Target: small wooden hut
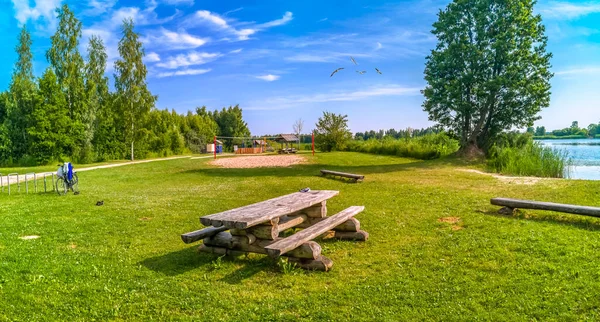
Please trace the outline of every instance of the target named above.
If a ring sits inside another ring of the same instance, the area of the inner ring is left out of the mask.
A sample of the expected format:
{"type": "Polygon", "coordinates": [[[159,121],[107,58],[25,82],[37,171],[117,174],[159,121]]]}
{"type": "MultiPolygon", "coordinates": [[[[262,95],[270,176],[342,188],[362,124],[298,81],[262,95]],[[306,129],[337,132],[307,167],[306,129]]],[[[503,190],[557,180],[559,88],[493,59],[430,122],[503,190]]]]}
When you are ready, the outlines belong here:
{"type": "Polygon", "coordinates": [[[281,148],[279,152],[282,153],[295,153],[296,151],[293,147],[289,147],[293,144],[298,144],[299,142],[299,138],[294,134],[281,134],[274,140],[277,142],[281,144],[281,148]],[[285,148],[284,146],[285,143],[285,148]]]}

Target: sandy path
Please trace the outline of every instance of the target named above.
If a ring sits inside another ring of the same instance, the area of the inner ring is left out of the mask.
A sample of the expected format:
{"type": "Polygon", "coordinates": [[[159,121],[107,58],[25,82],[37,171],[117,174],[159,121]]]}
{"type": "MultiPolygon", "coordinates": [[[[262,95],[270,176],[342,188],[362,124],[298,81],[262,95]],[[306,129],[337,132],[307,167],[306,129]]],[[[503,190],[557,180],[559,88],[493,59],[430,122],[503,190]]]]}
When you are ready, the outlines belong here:
{"type": "MultiPolygon", "coordinates": [[[[175,156],[177,157],[172,157],[153,159],[134,161],[118,163],[103,165],[95,166],[84,168],[79,168],[75,169],[76,172],[80,172],[93,170],[117,167],[138,164],[151,162],[172,160],[186,158],[190,158],[190,156],[175,156]]],[[[20,182],[30,181],[34,179],[32,175],[27,176],[24,174],[20,174],[18,175],[10,176],[10,182],[14,184],[17,180],[17,176],[19,181],[20,182]]],[[[51,172],[47,172],[35,173],[37,178],[43,178],[46,174],[46,176],[50,176],[57,171],[53,171],[51,172]]],[[[8,176],[1,176],[1,186],[7,186],[9,183],[8,176]]]]}
{"type": "Polygon", "coordinates": [[[213,161],[210,161],[210,164],[225,168],[247,168],[270,167],[286,167],[307,162],[303,156],[292,154],[290,155],[270,155],[266,156],[262,155],[260,156],[242,156],[230,158],[217,159],[213,161]]]}
{"type": "Polygon", "coordinates": [[[491,176],[505,183],[514,184],[533,185],[541,181],[546,180],[551,180],[552,178],[525,177],[511,176],[505,176],[497,174],[485,172],[479,170],[473,169],[457,169],[460,171],[474,173],[478,174],[483,175],[491,176]]]}

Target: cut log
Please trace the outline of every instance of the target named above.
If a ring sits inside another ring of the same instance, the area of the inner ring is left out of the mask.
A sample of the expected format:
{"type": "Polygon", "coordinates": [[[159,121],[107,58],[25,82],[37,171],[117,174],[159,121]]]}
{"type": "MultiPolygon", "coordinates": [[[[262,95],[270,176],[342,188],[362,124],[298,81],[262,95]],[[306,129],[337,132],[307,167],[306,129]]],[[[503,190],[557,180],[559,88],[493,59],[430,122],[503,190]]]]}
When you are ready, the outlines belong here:
{"type": "Polygon", "coordinates": [[[208,227],[203,229],[192,232],[189,232],[181,235],[181,238],[183,242],[187,244],[195,242],[205,238],[213,236],[227,229],[226,227],[208,227]]]}
{"type": "Polygon", "coordinates": [[[299,267],[305,269],[311,270],[328,271],[332,268],[333,264],[332,260],[324,256],[320,256],[316,259],[306,259],[296,258],[292,257],[288,258],[288,261],[295,264],[299,267]]]}
{"type": "Polygon", "coordinates": [[[254,235],[255,236],[260,239],[264,239],[273,240],[277,238],[279,233],[279,230],[278,225],[271,226],[269,225],[258,225],[247,229],[247,232],[254,235]]]}
{"type": "Polygon", "coordinates": [[[294,227],[306,221],[308,217],[305,215],[299,215],[297,216],[288,216],[281,219],[278,225],[278,232],[281,232],[293,227],[294,227]]]}
{"type": "Polygon", "coordinates": [[[340,225],[336,227],[333,228],[333,230],[341,232],[356,232],[360,231],[360,221],[355,218],[350,218],[340,225]]]}
{"type": "MultiPolygon", "coordinates": [[[[238,251],[237,256],[241,250],[241,252],[251,253],[268,254],[264,247],[265,247],[275,242],[274,240],[265,240],[257,239],[252,235],[250,234],[246,236],[233,236],[226,232],[222,232],[214,236],[204,239],[204,246],[210,247],[204,252],[213,252],[213,248],[222,248],[231,251],[238,251]],[[248,236],[252,239],[253,243],[249,243],[248,236]]],[[[308,259],[314,259],[321,255],[321,247],[317,242],[309,241],[292,250],[283,256],[290,256],[308,259]]],[[[217,250],[217,254],[225,254],[221,250],[217,250]]],[[[227,254],[235,255],[233,252],[228,252],[227,254]]]]}
{"type": "Polygon", "coordinates": [[[326,201],[324,201],[319,204],[297,211],[287,216],[299,216],[304,215],[310,218],[323,218],[327,216],[327,210],[326,201]]]}
{"type": "Polygon", "coordinates": [[[356,182],[357,181],[361,181],[364,179],[364,175],[353,174],[349,173],[340,172],[328,170],[322,170],[320,171],[323,176],[328,175],[343,177],[352,179],[356,182]]]}
{"type": "Polygon", "coordinates": [[[237,236],[245,236],[249,233],[246,230],[242,229],[230,229],[229,231],[232,235],[237,236]]]}
{"type": "Polygon", "coordinates": [[[347,240],[360,241],[364,241],[368,240],[369,234],[365,231],[360,230],[356,232],[346,231],[337,231],[331,230],[320,236],[323,239],[334,239],[347,240]]]}
{"type": "Polygon", "coordinates": [[[278,241],[266,247],[265,247],[270,257],[276,258],[297,247],[304,243],[313,239],[339,225],[364,210],[364,206],[352,206],[339,213],[325,219],[293,235],[278,241]]]}
{"type": "Polygon", "coordinates": [[[492,205],[502,206],[514,209],[516,208],[525,209],[545,210],[552,211],[575,214],[596,217],[600,217],[600,208],[596,207],[574,205],[545,202],[504,198],[494,198],[490,200],[492,205]]]}
{"type": "Polygon", "coordinates": [[[228,232],[221,232],[211,237],[205,238],[203,242],[207,245],[211,246],[215,246],[229,248],[234,248],[240,246],[249,245],[255,242],[256,238],[253,234],[248,234],[245,236],[233,236],[228,232]]]}

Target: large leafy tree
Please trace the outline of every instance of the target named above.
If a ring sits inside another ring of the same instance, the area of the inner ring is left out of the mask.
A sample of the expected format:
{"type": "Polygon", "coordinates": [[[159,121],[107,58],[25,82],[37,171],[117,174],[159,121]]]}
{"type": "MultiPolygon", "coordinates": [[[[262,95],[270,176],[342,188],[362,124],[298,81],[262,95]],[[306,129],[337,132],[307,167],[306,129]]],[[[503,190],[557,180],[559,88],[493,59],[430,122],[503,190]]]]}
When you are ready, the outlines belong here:
{"type": "Polygon", "coordinates": [[[79,41],[81,37],[82,23],[75,16],[68,6],[65,3],[61,8],[57,9],[57,15],[59,20],[58,27],[55,33],[51,38],[51,46],[45,55],[49,62],[65,96],[66,100],[66,107],[71,120],[69,126],[69,134],[73,139],[75,143],[73,151],[67,151],[69,155],[73,155],[77,158],[83,161],[90,161],[91,153],[91,137],[86,131],[90,126],[91,120],[85,93],[85,63],[79,51],[79,41]]]}
{"type": "Polygon", "coordinates": [[[15,159],[20,159],[28,154],[30,139],[27,130],[30,122],[29,116],[37,103],[37,86],[33,74],[33,56],[31,50],[32,41],[29,33],[24,26],[19,35],[18,45],[15,47],[18,57],[14,68],[10,85],[8,98],[5,102],[5,106],[8,120],[7,125],[8,136],[7,138],[10,142],[11,157],[15,159]]]}
{"type": "Polygon", "coordinates": [[[427,58],[425,76],[428,86],[422,91],[425,97],[423,107],[429,114],[429,119],[452,131],[459,137],[462,150],[487,149],[500,132],[516,127],[530,127],[538,118],[538,112],[549,105],[550,91],[550,54],[546,50],[547,39],[540,16],[533,13],[535,1],[529,0],[455,0],[438,14],[438,20],[433,26],[433,33],[438,39],[437,46],[427,58]]]}
{"type": "MultiPolygon", "coordinates": [[[[247,124],[243,119],[242,110],[238,105],[226,107],[223,107],[222,110],[216,110],[212,112],[206,110],[207,107],[197,108],[197,114],[202,117],[209,117],[214,120],[218,127],[217,135],[224,137],[231,137],[238,138],[250,136],[250,131],[247,124]]],[[[239,144],[244,141],[240,139],[226,139],[225,143],[229,148],[234,144],[239,144]]]]}
{"type": "Polygon", "coordinates": [[[315,137],[315,144],[319,150],[327,152],[344,149],[347,143],[352,137],[352,135],[347,125],[348,121],[347,115],[337,114],[325,111],[316,124],[315,137]]]}
{"type": "Polygon", "coordinates": [[[147,70],[143,60],[145,53],[139,35],[134,30],[134,24],[131,18],[123,20],[122,31],[122,37],[118,45],[120,59],[115,62],[115,84],[117,101],[120,106],[122,124],[122,128],[125,134],[125,141],[129,143],[131,147],[130,158],[134,161],[134,146],[136,141],[143,147],[143,140],[147,134],[145,124],[148,114],[155,103],[157,97],[151,94],[147,87],[146,78],[147,74],[147,70]]]}

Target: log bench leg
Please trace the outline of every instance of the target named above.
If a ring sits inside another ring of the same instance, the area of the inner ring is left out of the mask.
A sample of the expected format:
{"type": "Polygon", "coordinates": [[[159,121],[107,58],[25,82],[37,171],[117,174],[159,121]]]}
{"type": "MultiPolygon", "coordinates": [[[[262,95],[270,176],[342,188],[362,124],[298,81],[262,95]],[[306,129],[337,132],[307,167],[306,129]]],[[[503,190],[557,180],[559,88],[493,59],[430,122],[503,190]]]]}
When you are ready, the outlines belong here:
{"type": "Polygon", "coordinates": [[[321,255],[316,259],[304,259],[292,257],[288,257],[288,262],[296,264],[300,268],[309,270],[328,271],[332,268],[333,264],[332,260],[326,257],[321,255]]]}
{"type": "Polygon", "coordinates": [[[498,210],[498,212],[499,214],[504,215],[512,215],[514,212],[515,208],[505,207],[504,207],[498,210]]]}
{"type": "Polygon", "coordinates": [[[368,232],[361,230],[355,232],[349,231],[339,231],[331,230],[320,236],[323,239],[337,239],[342,240],[363,241],[367,241],[369,237],[368,232]]]}

